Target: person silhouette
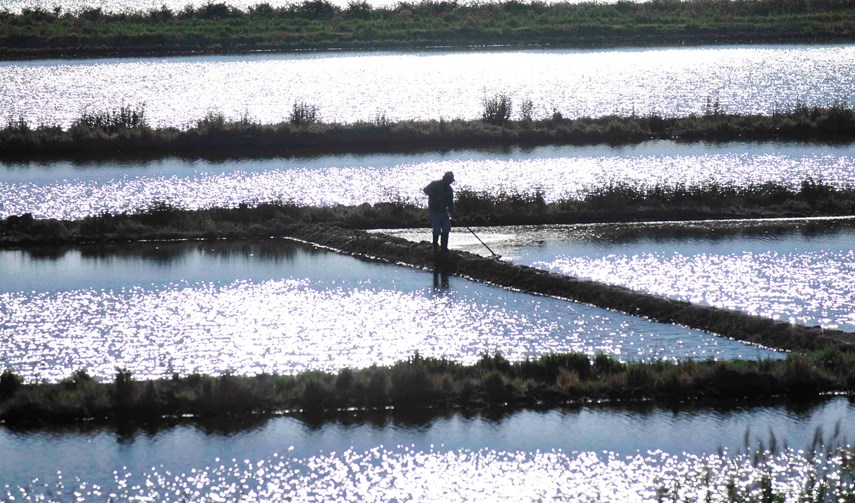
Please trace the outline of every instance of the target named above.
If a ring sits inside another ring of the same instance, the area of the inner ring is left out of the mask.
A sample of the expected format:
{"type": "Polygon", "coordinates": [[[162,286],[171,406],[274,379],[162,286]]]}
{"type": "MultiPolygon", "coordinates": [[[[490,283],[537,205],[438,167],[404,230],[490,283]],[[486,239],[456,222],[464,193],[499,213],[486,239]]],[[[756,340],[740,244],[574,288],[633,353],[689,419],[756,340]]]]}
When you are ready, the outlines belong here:
{"type": "Polygon", "coordinates": [[[454,206],[454,195],[451,185],[455,180],[453,173],[448,170],[441,179],[430,182],[422,191],[428,196],[428,212],[433,231],[432,240],[434,256],[444,256],[448,254],[448,243],[452,217],[456,219],[457,215],[454,206]]]}

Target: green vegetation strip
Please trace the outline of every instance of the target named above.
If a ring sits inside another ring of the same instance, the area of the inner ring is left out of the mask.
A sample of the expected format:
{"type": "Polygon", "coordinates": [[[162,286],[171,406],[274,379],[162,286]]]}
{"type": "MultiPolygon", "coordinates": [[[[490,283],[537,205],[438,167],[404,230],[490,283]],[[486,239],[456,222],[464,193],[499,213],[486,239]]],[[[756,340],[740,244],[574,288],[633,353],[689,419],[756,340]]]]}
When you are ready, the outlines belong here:
{"type": "MultiPolygon", "coordinates": [[[[541,193],[519,194],[492,194],[462,190],[457,192],[456,208],[468,225],[526,225],[695,220],[782,217],[807,217],[855,215],[855,188],[836,188],[820,182],[804,180],[797,191],[774,183],[743,187],[722,185],[659,187],[643,190],[625,185],[615,185],[594,190],[579,200],[562,200],[547,203],[541,193]]],[[[427,223],[425,209],[410,203],[388,202],[350,206],[341,205],[317,207],[280,202],[261,203],[255,206],[243,204],[236,208],[218,208],[186,210],[164,202],[153,202],[149,208],[133,213],[104,213],[75,220],[37,219],[30,214],[14,215],[0,220],[0,248],[75,245],[91,243],[124,243],[143,240],[262,238],[288,236],[295,224],[330,224],[349,229],[368,229],[424,227],[427,223]]],[[[816,222],[817,232],[828,226],[828,222],[816,222]]]]}
{"type": "Polygon", "coordinates": [[[177,12],[165,7],[148,12],[107,13],[96,7],[72,13],[58,9],[26,8],[18,14],[0,10],[0,59],[18,58],[119,56],[341,49],[463,48],[493,46],[599,47],[717,43],[850,42],[855,39],[855,3],[851,0],[814,0],[810,2],[786,2],[774,0],[712,0],[599,3],[491,2],[423,1],[419,3],[401,2],[392,7],[370,7],[366,1],[353,1],[343,8],[323,0],[309,0],[277,8],[263,2],[245,11],[217,2],[196,7],[188,6],[177,12]]]}
{"type": "Polygon", "coordinates": [[[443,359],[415,356],[390,366],[340,370],[336,373],[309,371],[297,375],[217,376],[191,375],[144,381],[135,381],[129,371],[118,368],[113,382],[98,382],[82,370],[57,384],[24,384],[21,377],[7,370],[0,377],[0,420],[10,423],[59,422],[91,418],[139,420],[174,415],[214,416],[228,414],[271,413],[286,411],[317,413],[353,408],[368,409],[392,406],[396,409],[511,406],[553,406],[581,400],[643,400],[676,401],[778,397],[807,398],[822,392],[851,391],[855,385],[855,354],[831,348],[808,356],[792,355],[782,361],[694,361],[639,363],[621,363],[601,353],[592,358],[581,353],[551,354],[532,360],[509,362],[500,355],[485,355],[473,366],[443,359]]]}
{"type": "Polygon", "coordinates": [[[504,94],[485,100],[482,118],[474,120],[389,121],[382,117],[370,123],[338,124],[322,123],[315,105],[295,103],[286,123],[261,125],[246,117],[231,122],[219,113],[211,113],[183,131],[173,127],[153,128],[149,126],[144,106],[124,106],[114,110],[82,114],[67,130],[55,125],[31,125],[22,117],[9,117],[0,132],[0,160],[66,157],[71,158],[160,158],[170,156],[190,156],[207,158],[323,154],[342,152],[399,152],[506,146],[609,144],[629,144],[660,139],[683,141],[762,141],[785,140],[844,142],[855,142],[855,109],[843,104],[820,107],[797,105],[791,110],[777,112],[771,115],[738,115],[724,113],[717,104],[708,103],[703,114],[672,118],[655,115],[565,118],[558,112],[548,119],[536,119],[530,116],[531,102],[522,103],[516,120],[512,100],[504,94]]]}

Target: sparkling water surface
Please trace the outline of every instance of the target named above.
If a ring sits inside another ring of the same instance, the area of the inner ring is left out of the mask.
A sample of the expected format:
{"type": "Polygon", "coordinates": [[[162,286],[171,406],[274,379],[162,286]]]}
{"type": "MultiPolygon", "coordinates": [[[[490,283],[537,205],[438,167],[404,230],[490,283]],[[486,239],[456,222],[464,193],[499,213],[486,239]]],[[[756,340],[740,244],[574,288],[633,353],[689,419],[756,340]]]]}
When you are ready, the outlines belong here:
{"type": "MultiPolygon", "coordinates": [[[[855,289],[851,280],[855,275],[855,219],[839,219],[710,221],[701,222],[486,228],[473,229],[492,250],[513,262],[700,304],[738,310],[804,325],[815,325],[855,332],[855,289]]],[[[457,228],[451,239],[452,247],[490,256],[489,252],[464,228],[457,228]]],[[[382,231],[417,241],[430,239],[429,231],[419,229],[382,231]]]]}
{"type": "Polygon", "coordinates": [[[20,499],[74,495],[86,501],[102,501],[112,494],[120,500],[148,497],[158,500],[229,501],[243,499],[352,501],[427,500],[477,501],[553,499],[580,501],[640,501],[656,501],[657,490],[665,488],[693,501],[689,495],[711,491],[719,502],[731,478],[741,490],[765,475],[774,480],[775,490],[796,495],[811,476],[833,481],[836,474],[847,473],[831,446],[844,445],[855,433],[855,406],[844,397],[812,404],[697,407],[686,404],[672,408],[589,405],[546,411],[493,412],[481,414],[444,413],[438,416],[407,419],[376,415],[372,417],[341,417],[338,421],[315,423],[286,416],[221,425],[184,423],[169,427],[148,427],[115,430],[91,425],[77,425],[56,431],[0,429],[0,448],[8,455],[0,458],[0,492],[20,499]],[[767,461],[757,464],[755,453],[767,461]]]}
{"type": "Polygon", "coordinates": [[[768,489],[788,502],[807,497],[820,501],[844,501],[853,489],[848,455],[840,452],[821,457],[792,449],[772,454],[715,455],[679,457],[658,451],[631,456],[619,456],[611,453],[521,452],[504,452],[487,449],[446,452],[414,451],[402,446],[360,452],[351,450],[298,459],[276,455],[256,461],[245,459],[219,460],[189,472],[176,472],[153,467],[140,475],[118,471],[113,482],[102,485],[73,480],[8,488],[6,493],[16,501],[62,501],[72,497],[77,501],[183,501],[214,502],[237,501],[483,501],[658,502],[668,495],[678,501],[761,501],[768,489]]]}
{"type": "Polygon", "coordinates": [[[450,278],[404,267],[373,263],[280,240],[252,243],[204,243],[140,244],[114,249],[72,249],[41,254],[25,251],[0,250],[0,367],[11,369],[28,380],[58,381],[83,368],[99,379],[112,379],[116,367],[125,367],[140,379],[192,373],[221,374],[294,373],[309,369],[334,370],[390,364],[418,353],[472,363],[485,353],[500,352],[513,361],[552,352],[582,351],[591,354],[603,352],[624,360],[691,358],[780,358],[783,354],[672,325],[656,323],[579,304],[500,289],[455,277],[450,278]]]}
{"type": "Polygon", "coordinates": [[[421,188],[446,171],[454,171],[457,181],[454,188],[492,194],[541,192],[547,201],[579,197],[610,185],[625,184],[642,190],[656,186],[720,184],[741,187],[770,182],[797,189],[802,181],[812,178],[836,187],[855,187],[855,144],[823,145],[796,143],[767,143],[685,144],[668,141],[655,141],[629,146],[545,147],[494,152],[467,150],[412,155],[390,154],[325,156],[314,158],[238,159],[213,161],[172,158],[154,161],[77,163],[69,161],[35,162],[0,164],[0,217],[30,213],[38,218],[76,219],[105,212],[139,211],[161,201],[183,208],[234,207],[241,203],[285,201],[303,205],[350,205],[394,201],[427,205],[421,188]]]}
{"type": "Polygon", "coordinates": [[[0,62],[0,117],[24,117],[31,125],[56,124],[66,127],[87,111],[107,111],[125,105],[145,104],[146,115],[152,126],[188,127],[212,110],[234,119],[245,118],[264,123],[286,122],[295,101],[316,105],[321,121],[350,123],[384,118],[388,120],[473,119],[481,117],[484,99],[503,92],[518,104],[531,99],[535,118],[551,117],[556,111],[569,118],[618,114],[681,116],[704,113],[709,105],[717,103],[722,112],[769,114],[796,106],[855,105],[855,45],[754,45],[677,48],[632,48],[593,50],[548,50],[469,52],[361,52],[31,61],[0,62]]]}

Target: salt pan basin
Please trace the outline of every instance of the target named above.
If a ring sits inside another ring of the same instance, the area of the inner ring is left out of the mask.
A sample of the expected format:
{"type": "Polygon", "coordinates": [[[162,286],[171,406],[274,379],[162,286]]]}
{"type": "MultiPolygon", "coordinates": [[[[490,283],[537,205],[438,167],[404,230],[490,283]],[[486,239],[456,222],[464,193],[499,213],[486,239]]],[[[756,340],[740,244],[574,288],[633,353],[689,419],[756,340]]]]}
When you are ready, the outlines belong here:
{"type": "Polygon", "coordinates": [[[294,373],[310,369],[331,371],[387,364],[418,354],[472,363],[485,353],[499,352],[512,361],[537,357],[545,353],[575,351],[610,354],[621,360],[681,359],[780,358],[783,354],[682,327],[658,323],[571,302],[508,290],[401,266],[366,261],[280,239],[251,242],[142,243],[129,246],[0,251],[0,367],[13,370],[29,381],[58,381],[83,368],[98,379],[112,379],[117,366],[128,369],[139,379],[194,373],[221,374],[294,373]]]}

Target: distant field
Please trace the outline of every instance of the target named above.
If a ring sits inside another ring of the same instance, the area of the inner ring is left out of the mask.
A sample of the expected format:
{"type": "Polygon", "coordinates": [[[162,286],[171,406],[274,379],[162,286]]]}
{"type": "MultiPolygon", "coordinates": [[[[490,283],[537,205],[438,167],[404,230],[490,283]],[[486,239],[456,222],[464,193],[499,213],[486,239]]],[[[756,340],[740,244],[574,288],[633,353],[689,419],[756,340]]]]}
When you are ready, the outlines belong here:
{"type": "Polygon", "coordinates": [[[444,2],[399,3],[392,7],[378,7],[355,1],[344,7],[322,0],[308,0],[302,3],[276,7],[263,3],[242,9],[223,3],[211,3],[174,10],[164,6],[151,11],[115,13],[92,7],[68,13],[60,9],[25,8],[18,12],[0,10],[0,59],[188,54],[341,49],[480,48],[487,46],[540,47],[583,47],[658,46],[721,43],[793,43],[850,42],[855,40],[855,0],[821,0],[813,2],[714,0],[598,3],[525,3],[516,1],[476,4],[444,2]]]}

